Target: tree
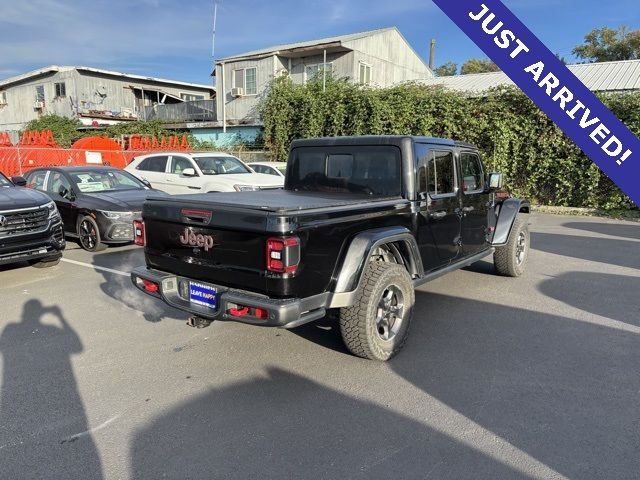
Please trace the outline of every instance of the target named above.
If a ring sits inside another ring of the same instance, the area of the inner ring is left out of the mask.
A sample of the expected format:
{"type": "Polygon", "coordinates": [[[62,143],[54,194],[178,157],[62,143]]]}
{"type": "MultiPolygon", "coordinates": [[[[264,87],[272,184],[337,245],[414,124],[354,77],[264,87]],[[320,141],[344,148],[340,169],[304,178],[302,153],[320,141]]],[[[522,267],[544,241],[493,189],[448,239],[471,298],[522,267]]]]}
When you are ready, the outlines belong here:
{"type": "Polygon", "coordinates": [[[622,26],[616,29],[605,27],[593,30],[586,35],[584,44],[575,47],[572,52],[577,57],[588,62],[599,62],[629,60],[640,59],[640,30],[633,31],[629,31],[626,26],[622,26]]]}
{"type": "Polygon", "coordinates": [[[473,58],[466,61],[462,66],[461,70],[461,74],[471,74],[480,73],[497,72],[501,70],[495,63],[488,59],[477,59],[473,58]]]}
{"type": "Polygon", "coordinates": [[[455,62],[448,62],[436,68],[434,73],[439,77],[449,76],[453,76],[457,74],[458,66],[455,62]]]}

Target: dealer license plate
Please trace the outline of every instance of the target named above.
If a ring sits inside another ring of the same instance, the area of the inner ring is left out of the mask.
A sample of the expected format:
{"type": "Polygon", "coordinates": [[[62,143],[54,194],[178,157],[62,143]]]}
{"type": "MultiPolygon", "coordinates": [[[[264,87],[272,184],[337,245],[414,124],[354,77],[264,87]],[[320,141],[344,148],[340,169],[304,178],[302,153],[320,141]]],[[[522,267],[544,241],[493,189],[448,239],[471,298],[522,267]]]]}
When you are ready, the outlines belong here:
{"type": "Polygon", "coordinates": [[[195,282],[190,282],[190,301],[191,303],[207,307],[213,309],[217,309],[217,289],[211,286],[195,282]]]}

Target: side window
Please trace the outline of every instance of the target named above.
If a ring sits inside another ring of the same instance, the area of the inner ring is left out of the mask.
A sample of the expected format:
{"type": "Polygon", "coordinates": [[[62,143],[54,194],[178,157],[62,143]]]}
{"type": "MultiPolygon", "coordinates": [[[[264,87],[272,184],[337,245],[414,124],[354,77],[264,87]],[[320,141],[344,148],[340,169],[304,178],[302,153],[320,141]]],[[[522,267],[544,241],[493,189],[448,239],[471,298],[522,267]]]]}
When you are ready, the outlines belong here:
{"type": "Polygon", "coordinates": [[[137,168],[138,170],[154,172],[165,172],[168,156],[156,156],[154,157],[149,157],[145,159],[139,164],[137,168]]]}
{"type": "Polygon", "coordinates": [[[415,149],[417,172],[417,192],[420,194],[426,194],[427,190],[427,168],[429,149],[427,145],[423,144],[416,144],[415,149]]]}
{"type": "Polygon", "coordinates": [[[45,189],[45,182],[48,171],[40,171],[29,174],[27,177],[27,187],[42,191],[46,190],[45,189]]]}
{"type": "Polygon", "coordinates": [[[471,193],[475,191],[479,191],[484,189],[484,177],[480,160],[477,154],[463,152],[460,156],[461,171],[461,175],[463,183],[463,191],[466,193],[471,193]]]}
{"type": "Polygon", "coordinates": [[[431,196],[450,194],[455,193],[456,184],[455,171],[455,166],[453,152],[437,151],[432,151],[429,159],[428,166],[427,183],[428,191],[431,196]]]}
{"type": "Polygon", "coordinates": [[[52,172],[49,180],[48,185],[47,192],[52,193],[58,194],[61,187],[65,187],[69,191],[71,188],[70,182],[66,179],[62,173],[58,172],[52,172]]]}
{"type": "Polygon", "coordinates": [[[266,173],[265,171],[265,167],[261,165],[255,165],[251,168],[257,173],[266,173]]]}
{"type": "Polygon", "coordinates": [[[172,163],[170,173],[177,174],[181,174],[185,169],[190,168],[194,168],[194,167],[190,160],[184,157],[172,156],[172,163]]]}

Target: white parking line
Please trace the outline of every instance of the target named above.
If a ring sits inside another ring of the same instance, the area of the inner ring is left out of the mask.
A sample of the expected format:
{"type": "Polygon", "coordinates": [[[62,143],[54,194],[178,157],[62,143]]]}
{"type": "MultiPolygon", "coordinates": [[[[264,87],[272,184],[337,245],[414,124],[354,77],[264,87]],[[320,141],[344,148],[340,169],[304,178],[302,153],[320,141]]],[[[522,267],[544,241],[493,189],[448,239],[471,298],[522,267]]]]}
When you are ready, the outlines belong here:
{"type": "Polygon", "coordinates": [[[94,265],[87,263],[82,262],[64,258],[60,259],[64,262],[96,270],[101,271],[109,272],[110,273],[128,277],[130,276],[130,273],[125,272],[104,267],[94,265]]]}

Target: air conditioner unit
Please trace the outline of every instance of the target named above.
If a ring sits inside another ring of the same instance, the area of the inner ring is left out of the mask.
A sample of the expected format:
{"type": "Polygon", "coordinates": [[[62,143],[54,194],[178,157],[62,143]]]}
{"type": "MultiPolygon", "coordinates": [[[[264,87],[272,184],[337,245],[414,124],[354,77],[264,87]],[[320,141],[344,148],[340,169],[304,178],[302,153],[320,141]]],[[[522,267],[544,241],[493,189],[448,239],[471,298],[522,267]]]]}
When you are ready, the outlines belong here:
{"type": "Polygon", "coordinates": [[[235,87],[231,89],[231,95],[235,97],[240,97],[244,95],[244,89],[241,87],[235,87]]]}
{"type": "Polygon", "coordinates": [[[34,109],[43,109],[45,105],[43,101],[36,101],[34,104],[34,109]]]}

